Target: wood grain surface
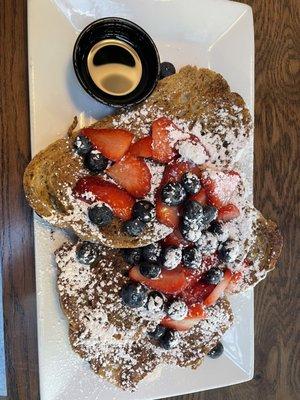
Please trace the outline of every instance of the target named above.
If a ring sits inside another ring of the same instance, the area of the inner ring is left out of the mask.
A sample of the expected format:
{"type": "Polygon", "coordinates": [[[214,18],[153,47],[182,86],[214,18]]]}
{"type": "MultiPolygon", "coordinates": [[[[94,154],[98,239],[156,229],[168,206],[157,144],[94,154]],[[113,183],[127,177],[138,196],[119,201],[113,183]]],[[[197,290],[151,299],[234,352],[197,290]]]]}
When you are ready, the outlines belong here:
{"type": "MultiPolygon", "coordinates": [[[[255,377],[250,382],[226,388],[175,398],[182,400],[294,400],[300,398],[299,343],[299,302],[297,298],[297,274],[300,262],[300,177],[300,0],[257,0],[245,2],[253,7],[255,31],[256,55],[255,151],[255,204],[266,216],[277,221],[284,236],[284,249],[279,268],[255,289],[255,377]]],[[[25,202],[22,189],[22,174],[30,158],[30,142],[28,100],[27,59],[27,13],[25,0],[0,0],[0,154],[1,158],[0,181],[0,250],[3,274],[6,354],[9,400],[38,400],[38,371],[34,264],[32,218],[31,211],[25,202]]]]}

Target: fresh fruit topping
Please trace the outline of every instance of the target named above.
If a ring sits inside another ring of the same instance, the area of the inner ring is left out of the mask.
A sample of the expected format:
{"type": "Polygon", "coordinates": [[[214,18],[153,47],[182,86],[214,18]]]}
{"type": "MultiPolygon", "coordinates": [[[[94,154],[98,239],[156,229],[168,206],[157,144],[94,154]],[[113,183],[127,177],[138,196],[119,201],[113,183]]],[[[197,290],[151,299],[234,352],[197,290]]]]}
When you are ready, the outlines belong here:
{"type": "Polygon", "coordinates": [[[128,235],[133,237],[137,237],[141,235],[143,232],[146,226],[146,224],[142,221],[138,219],[130,219],[132,220],[125,221],[123,224],[123,231],[128,235]]]}
{"type": "Polygon", "coordinates": [[[152,138],[150,135],[139,140],[135,143],[132,144],[129,149],[128,153],[137,157],[152,158],[153,153],[152,146],[152,138]]]}
{"type": "Polygon", "coordinates": [[[131,218],[132,210],[134,203],[134,199],[124,190],[119,188],[114,184],[104,180],[97,176],[89,176],[79,179],[75,186],[74,191],[74,196],[88,203],[91,203],[96,200],[98,201],[102,201],[110,206],[115,215],[123,220],[127,220],[131,218]]]}
{"type": "Polygon", "coordinates": [[[205,226],[209,225],[212,221],[216,219],[218,212],[217,208],[216,208],[213,206],[208,205],[204,205],[203,208],[203,222],[205,226]]]}
{"type": "Polygon", "coordinates": [[[226,269],[224,273],[224,277],[223,278],[214,289],[210,294],[204,301],[204,305],[209,306],[211,306],[215,304],[218,299],[222,296],[225,290],[229,284],[232,276],[230,269],[226,269]]]}
{"type": "Polygon", "coordinates": [[[240,283],[243,277],[243,272],[241,271],[240,271],[233,273],[230,282],[225,291],[230,293],[231,292],[235,290],[237,284],[238,285],[240,283]]]}
{"type": "Polygon", "coordinates": [[[163,239],[163,244],[167,246],[185,247],[189,246],[189,242],[184,239],[179,229],[175,229],[173,232],[163,239]]]}
{"type": "Polygon", "coordinates": [[[178,182],[170,182],[163,187],[161,191],[161,198],[164,203],[170,206],[177,206],[182,203],[185,199],[186,198],[186,194],[185,190],[182,185],[178,182]]]}
{"type": "Polygon", "coordinates": [[[163,312],[165,307],[165,297],[160,292],[156,291],[153,291],[148,294],[148,298],[146,306],[148,310],[151,314],[157,314],[163,312]]]}
{"type": "Polygon", "coordinates": [[[224,172],[220,171],[205,171],[202,177],[201,182],[206,192],[209,204],[219,208],[227,204],[234,192],[240,180],[240,175],[233,171],[224,172]]]}
{"type": "Polygon", "coordinates": [[[179,293],[186,288],[188,284],[188,280],[182,268],[178,267],[173,270],[162,270],[160,276],[156,279],[149,279],[143,276],[140,272],[138,267],[134,267],[130,270],[129,275],[131,279],[142,283],[151,288],[159,291],[166,294],[175,294],[179,293]]]}
{"type": "Polygon", "coordinates": [[[76,248],[76,256],[78,261],[83,264],[89,265],[96,261],[99,255],[98,253],[97,246],[94,244],[90,242],[85,241],[83,242],[78,244],[76,248]]]}
{"type": "Polygon", "coordinates": [[[188,308],[185,302],[181,300],[173,300],[169,305],[167,309],[167,315],[173,320],[178,321],[182,320],[187,316],[188,312],[188,308]]]}
{"type": "Polygon", "coordinates": [[[160,243],[158,242],[156,242],[141,248],[143,261],[144,260],[150,262],[158,263],[158,261],[159,261],[162,249],[160,243]]]}
{"type": "Polygon", "coordinates": [[[224,274],[223,273],[219,268],[212,268],[206,272],[202,277],[202,281],[205,283],[209,284],[213,284],[217,285],[222,279],[224,274]]]}
{"type": "Polygon", "coordinates": [[[186,318],[180,321],[175,321],[168,317],[166,317],[162,320],[161,324],[170,329],[172,329],[176,331],[186,331],[190,329],[194,326],[200,321],[206,318],[206,315],[202,305],[200,304],[193,304],[193,305],[189,307],[188,314],[186,318]]]}
{"type": "Polygon", "coordinates": [[[178,207],[170,206],[168,206],[161,201],[157,199],[156,208],[156,216],[158,221],[163,224],[171,228],[177,228],[179,225],[180,220],[178,207]]]}
{"type": "Polygon", "coordinates": [[[85,136],[81,134],[80,134],[75,138],[74,143],[74,148],[77,153],[78,154],[82,156],[83,156],[89,153],[92,149],[92,144],[89,139],[85,136]]]}
{"type": "Polygon", "coordinates": [[[142,285],[138,283],[134,282],[131,282],[127,284],[121,289],[121,296],[123,303],[127,306],[131,308],[137,308],[141,307],[145,305],[147,300],[147,289],[142,285]]]}
{"type": "Polygon", "coordinates": [[[126,130],[120,129],[101,129],[85,128],[80,132],[89,139],[95,148],[101,152],[104,156],[113,161],[119,161],[125,154],[128,150],[134,137],[132,133],[126,130]]]}
{"type": "Polygon", "coordinates": [[[203,225],[202,220],[203,222],[203,207],[199,203],[195,201],[189,200],[184,205],[183,218],[191,222],[201,222],[201,225],[203,225]]]}
{"type": "Polygon", "coordinates": [[[196,242],[200,239],[202,232],[201,234],[201,229],[203,228],[201,224],[197,222],[190,223],[188,220],[184,219],[182,221],[181,228],[181,232],[185,240],[195,243],[196,242]]]}
{"type": "Polygon", "coordinates": [[[171,246],[173,247],[167,247],[163,249],[162,254],[161,260],[162,264],[165,269],[170,270],[175,269],[181,262],[182,256],[182,252],[181,248],[175,247],[171,246]]]}
{"type": "Polygon", "coordinates": [[[157,325],[154,331],[148,332],[148,334],[152,339],[157,340],[161,338],[166,332],[168,330],[163,326],[161,325],[157,325]]]}
{"type": "Polygon", "coordinates": [[[209,255],[215,253],[217,249],[219,244],[217,236],[210,232],[206,231],[202,232],[202,236],[200,238],[197,242],[197,246],[203,255],[209,255]]]}
{"type": "Polygon", "coordinates": [[[85,156],[84,160],[84,164],[86,168],[90,171],[94,173],[100,173],[104,171],[107,167],[108,163],[108,159],[101,154],[98,150],[92,150],[85,156]]]}
{"type": "Polygon", "coordinates": [[[146,278],[153,279],[158,278],[161,272],[161,268],[159,264],[143,261],[140,264],[139,269],[140,273],[146,278]]]}
{"type": "Polygon", "coordinates": [[[238,256],[239,252],[239,246],[238,241],[231,239],[227,239],[219,249],[218,252],[220,259],[225,262],[234,262],[238,256]]]}
{"type": "Polygon", "coordinates": [[[169,118],[161,117],[153,122],[151,129],[153,142],[152,140],[153,159],[162,163],[167,163],[171,161],[175,157],[175,153],[173,145],[170,139],[170,130],[174,129],[178,129],[169,118]]]}
{"type": "Polygon", "coordinates": [[[196,201],[201,204],[204,205],[207,203],[207,197],[206,192],[204,188],[201,188],[199,192],[191,197],[190,199],[194,201],[196,201]]]}
{"type": "Polygon", "coordinates": [[[224,348],[221,342],[218,342],[216,346],[210,350],[207,354],[210,358],[214,359],[218,358],[223,354],[224,348]]]}
{"type": "Polygon", "coordinates": [[[201,185],[200,180],[197,175],[190,172],[186,172],[183,176],[182,180],[182,184],[187,194],[194,195],[198,193],[201,188],[201,185]]]}
{"type": "Polygon", "coordinates": [[[175,74],[176,72],[176,70],[174,66],[171,62],[162,62],[160,65],[160,77],[158,78],[162,79],[171,75],[175,74]]]}
{"type": "Polygon", "coordinates": [[[192,285],[191,285],[186,288],[180,295],[181,297],[189,306],[196,303],[200,303],[210,295],[215,288],[216,287],[215,285],[207,284],[195,281],[192,285]]]}
{"type": "Polygon", "coordinates": [[[194,201],[186,201],[184,209],[182,219],[181,228],[181,232],[184,238],[189,241],[194,242],[198,241],[201,236],[201,230],[204,228],[203,223],[203,208],[198,202],[194,201]]]}
{"type": "Polygon", "coordinates": [[[168,164],[165,168],[162,181],[162,185],[171,182],[181,182],[184,174],[188,172],[192,173],[198,176],[198,177],[201,176],[201,170],[196,166],[188,162],[173,162],[175,163],[168,164]]]}
{"type": "Polygon", "coordinates": [[[207,231],[214,234],[217,237],[218,241],[223,242],[227,240],[229,234],[226,228],[220,223],[216,221],[212,221],[207,231]]]}
{"type": "Polygon", "coordinates": [[[238,207],[233,204],[227,204],[219,209],[218,214],[218,218],[217,216],[218,221],[224,221],[222,222],[230,221],[240,216],[240,212],[238,208],[238,207]]]}
{"type": "Polygon", "coordinates": [[[125,189],[133,196],[137,198],[144,197],[149,193],[151,186],[151,173],[145,161],[136,157],[130,155],[125,157],[120,161],[116,163],[107,170],[107,174],[116,181],[119,185],[125,189]]]}
{"type": "Polygon", "coordinates": [[[138,265],[140,261],[141,257],[141,252],[142,254],[141,248],[129,248],[127,249],[123,249],[122,254],[126,262],[130,265],[138,265]]]}
{"type": "Polygon", "coordinates": [[[141,200],[136,202],[133,207],[133,217],[141,220],[146,223],[152,221],[155,217],[155,206],[150,202],[145,200],[141,200]]]}
{"type": "Polygon", "coordinates": [[[200,267],[201,266],[202,256],[200,251],[198,248],[194,247],[195,248],[185,248],[182,253],[182,259],[184,266],[188,267],[189,268],[196,269],[200,267]]]}
{"type": "Polygon", "coordinates": [[[160,345],[163,349],[168,350],[175,348],[178,345],[179,341],[179,337],[178,332],[171,330],[167,330],[164,335],[160,337],[159,342],[160,345]]]}
{"type": "Polygon", "coordinates": [[[92,207],[89,208],[88,213],[89,218],[92,223],[100,227],[106,226],[110,224],[112,221],[114,216],[112,211],[109,207],[104,204],[102,205],[96,205],[92,207]]]}

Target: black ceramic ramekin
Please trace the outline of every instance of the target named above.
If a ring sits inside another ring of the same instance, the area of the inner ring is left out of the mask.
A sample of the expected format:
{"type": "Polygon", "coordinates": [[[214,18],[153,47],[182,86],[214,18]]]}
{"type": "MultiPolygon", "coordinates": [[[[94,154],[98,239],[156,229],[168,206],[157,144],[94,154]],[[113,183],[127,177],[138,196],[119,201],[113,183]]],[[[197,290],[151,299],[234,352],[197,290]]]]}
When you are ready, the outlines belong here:
{"type": "Polygon", "coordinates": [[[131,21],[122,18],[110,17],[97,20],[90,24],[81,32],[75,44],[73,52],[73,65],[78,79],[83,88],[95,99],[107,105],[115,107],[123,107],[135,105],[145,100],[152,92],[156,86],[160,72],[160,60],[158,51],[151,37],[140,27],[131,21]],[[142,66],[142,75],[139,83],[135,89],[130,93],[122,96],[115,96],[102,91],[93,81],[88,70],[87,59],[90,51],[96,43],[102,40],[111,38],[120,40],[130,45],[137,53],[140,58],[142,66]]]}

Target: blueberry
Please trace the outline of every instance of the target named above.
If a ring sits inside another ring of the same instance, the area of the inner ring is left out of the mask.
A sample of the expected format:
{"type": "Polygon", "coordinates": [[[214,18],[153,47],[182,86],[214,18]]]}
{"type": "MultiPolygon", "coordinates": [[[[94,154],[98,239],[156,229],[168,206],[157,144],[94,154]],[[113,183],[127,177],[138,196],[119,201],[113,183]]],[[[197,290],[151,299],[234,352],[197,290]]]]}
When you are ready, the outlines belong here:
{"type": "Polygon", "coordinates": [[[182,182],[184,188],[187,193],[192,195],[198,193],[201,188],[201,184],[199,178],[194,174],[190,172],[188,172],[183,175],[182,182]]]}
{"type": "Polygon", "coordinates": [[[150,279],[154,279],[158,277],[159,276],[161,272],[161,268],[159,264],[144,261],[140,263],[139,270],[141,274],[145,277],[150,279]]]}
{"type": "Polygon", "coordinates": [[[138,308],[144,306],[147,300],[147,289],[139,283],[131,282],[127,284],[121,289],[121,297],[124,304],[131,308],[138,308]]]}
{"type": "Polygon", "coordinates": [[[100,227],[103,227],[110,224],[112,222],[114,214],[113,213],[111,209],[104,204],[102,205],[96,205],[90,208],[89,207],[88,214],[89,218],[92,223],[100,227]]]}
{"type": "Polygon", "coordinates": [[[202,277],[203,282],[207,283],[208,284],[215,284],[215,285],[219,283],[223,277],[223,271],[222,271],[218,268],[211,268],[210,270],[205,273],[202,277]]]}
{"type": "Polygon", "coordinates": [[[187,241],[196,242],[200,239],[202,233],[201,231],[202,227],[201,223],[195,222],[190,222],[190,221],[183,218],[181,225],[181,231],[182,235],[187,241]]]}
{"type": "Polygon", "coordinates": [[[196,248],[185,248],[183,251],[182,257],[183,263],[186,267],[190,268],[195,269],[199,268],[201,265],[202,257],[201,252],[198,248],[194,247],[196,248]]]}
{"type": "Polygon", "coordinates": [[[163,187],[161,194],[162,201],[166,204],[172,206],[176,206],[180,204],[184,201],[186,197],[186,193],[185,190],[182,185],[178,182],[170,182],[163,187]]]}
{"type": "Polygon", "coordinates": [[[94,173],[99,173],[104,171],[107,167],[108,163],[108,159],[101,154],[98,150],[91,150],[85,157],[84,161],[85,167],[94,173]]]}
{"type": "Polygon", "coordinates": [[[203,223],[203,208],[201,204],[196,201],[190,200],[185,203],[184,208],[183,215],[183,219],[184,219],[190,222],[197,222],[200,226],[200,223],[202,227],[203,223]]]}
{"type": "Polygon", "coordinates": [[[211,358],[215,359],[219,357],[223,354],[224,348],[221,342],[218,342],[216,346],[212,349],[210,351],[207,355],[211,358]]]}
{"type": "Polygon", "coordinates": [[[202,236],[200,238],[197,242],[197,246],[201,251],[203,255],[209,255],[213,253],[217,250],[219,244],[217,236],[210,232],[206,231],[202,232],[202,236]]]}
{"type": "Polygon", "coordinates": [[[92,149],[92,144],[89,139],[85,136],[81,134],[79,134],[75,139],[74,144],[74,148],[77,153],[82,156],[88,154],[92,149]]]}
{"type": "Polygon", "coordinates": [[[154,262],[158,262],[160,258],[162,248],[161,247],[160,243],[156,242],[157,243],[154,243],[144,247],[141,249],[142,253],[142,258],[147,261],[154,262]]]}
{"type": "Polygon", "coordinates": [[[133,217],[141,220],[146,223],[152,221],[155,217],[155,206],[150,202],[145,200],[141,200],[141,201],[136,202],[133,207],[133,217]]]}
{"type": "Polygon", "coordinates": [[[185,302],[181,300],[174,300],[168,307],[167,312],[168,316],[172,319],[177,321],[182,320],[187,316],[188,312],[188,308],[185,302]]]}
{"type": "Polygon", "coordinates": [[[140,261],[141,257],[141,248],[130,248],[128,249],[123,249],[122,253],[125,260],[129,265],[138,265],[140,261]]]}
{"type": "Polygon", "coordinates": [[[133,219],[123,223],[123,228],[124,232],[130,236],[136,237],[141,235],[143,231],[145,228],[146,224],[142,221],[138,219],[133,219]]]}
{"type": "Polygon", "coordinates": [[[180,264],[182,257],[182,252],[181,248],[171,246],[163,249],[162,254],[161,260],[164,268],[170,270],[174,269],[175,268],[180,264]]]}
{"type": "Polygon", "coordinates": [[[98,253],[97,246],[94,244],[90,242],[84,241],[77,246],[76,251],[76,255],[79,262],[87,265],[91,264],[97,260],[99,254],[98,253]]]}
{"type": "Polygon", "coordinates": [[[172,75],[176,73],[176,70],[173,64],[169,62],[162,62],[160,65],[160,79],[162,79],[168,76],[172,75]]]}
{"type": "Polygon", "coordinates": [[[217,208],[213,206],[208,205],[204,205],[203,208],[203,222],[205,225],[209,225],[212,221],[216,219],[218,212],[217,208]]]}
{"type": "Polygon", "coordinates": [[[146,306],[149,312],[153,314],[157,314],[162,312],[163,310],[164,312],[165,304],[165,298],[160,292],[156,291],[153,291],[149,293],[146,306]]]}
{"type": "Polygon", "coordinates": [[[166,331],[159,339],[160,346],[166,350],[169,350],[176,347],[178,344],[179,340],[179,336],[178,332],[171,330],[166,330],[166,331]]]}
{"type": "Polygon", "coordinates": [[[227,239],[221,246],[218,251],[219,256],[222,261],[229,262],[234,262],[236,259],[239,253],[239,247],[238,242],[232,239],[227,239]]]}
{"type": "Polygon", "coordinates": [[[161,325],[157,325],[154,331],[148,333],[151,338],[155,340],[156,340],[160,339],[166,332],[167,330],[168,329],[161,325]]]}

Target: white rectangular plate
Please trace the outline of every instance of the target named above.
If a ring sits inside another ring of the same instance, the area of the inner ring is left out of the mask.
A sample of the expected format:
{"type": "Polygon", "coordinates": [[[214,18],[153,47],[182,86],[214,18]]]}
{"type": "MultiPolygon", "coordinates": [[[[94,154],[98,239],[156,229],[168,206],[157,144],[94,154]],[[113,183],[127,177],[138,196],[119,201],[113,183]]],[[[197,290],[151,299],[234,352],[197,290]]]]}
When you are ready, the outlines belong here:
{"type": "MultiPolygon", "coordinates": [[[[28,0],[29,73],[32,151],[33,155],[50,143],[62,136],[76,114],[82,126],[88,124],[111,111],[92,99],[82,90],[75,77],[72,66],[72,50],[77,34],[89,23],[98,18],[109,16],[125,17],[141,25],[154,39],[158,47],[162,60],[172,61],[178,68],[186,64],[208,67],[221,73],[229,83],[232,89],[243,96],[253,115],[254,86],[253,69],[254,56],[252,12],[248,6],[223,0],[69,0],[28,0]]],[[[54,230],[35,216],[35,240],[40,388],[42,400],[130,400],[154,399],[230,385],[251,379],[253,374],[253,291],[231,298],[235,314],[235,325],[224,337],[225,354],[217,360],[207,359],[199,369],[195,370],[166,366],[156,376],[142,381],[136,393],[126,393],[101,380],[89,368],[88,364],[80,359],[71,349],[68,339],[68,325],[60,308],[56,288],[56,270],[53,261],[53,252],[66,238],[65,232],[54,230]]],[[[242,166],[252,186],[252,145],[249,145],[247,162],[242,166]]]]}

